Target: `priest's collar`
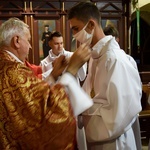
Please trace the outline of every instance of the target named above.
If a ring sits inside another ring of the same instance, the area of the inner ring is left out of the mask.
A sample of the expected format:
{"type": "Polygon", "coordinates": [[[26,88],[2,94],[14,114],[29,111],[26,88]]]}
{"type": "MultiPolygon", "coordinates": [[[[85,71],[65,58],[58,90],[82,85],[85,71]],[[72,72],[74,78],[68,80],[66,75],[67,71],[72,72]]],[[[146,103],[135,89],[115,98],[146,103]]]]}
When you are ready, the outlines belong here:
{"type": "Polygon", "coordinates": [[[56,58],[54,57],[59,57],[59,56],[64,54],[64,47],[62,51],[58,56],[53,53],[51,48],[50,52],[49,50],[49,56],[53,58],[53,57],[56,58]]]}
{"type": "Polygon", "coordinates": [[[21,63],[24,64],[24,62],[23,62],[17,57],[12,53],[10,51],[6,50],[5,50],[8,54],[12,56],[16,61],[21,63]]]}

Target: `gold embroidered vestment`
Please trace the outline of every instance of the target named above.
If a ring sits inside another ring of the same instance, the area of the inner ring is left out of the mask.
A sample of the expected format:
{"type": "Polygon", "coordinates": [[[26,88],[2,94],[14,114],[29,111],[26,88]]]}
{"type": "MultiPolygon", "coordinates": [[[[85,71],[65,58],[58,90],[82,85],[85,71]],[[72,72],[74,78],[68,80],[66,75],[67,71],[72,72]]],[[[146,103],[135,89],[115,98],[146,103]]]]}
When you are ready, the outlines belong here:
{"type": "Polygon", "coordinates": [[[30,69],[23,64],[15,61],[8,53],[4,51],[0,51],[0,150],[38,150],[74,150],[76,139],[75,133],[76,131],[76,125],[72,110],[66,93],[63,86],[59,84],[51,87],[46,83],[40,79],[36,77],[30,69]]]}

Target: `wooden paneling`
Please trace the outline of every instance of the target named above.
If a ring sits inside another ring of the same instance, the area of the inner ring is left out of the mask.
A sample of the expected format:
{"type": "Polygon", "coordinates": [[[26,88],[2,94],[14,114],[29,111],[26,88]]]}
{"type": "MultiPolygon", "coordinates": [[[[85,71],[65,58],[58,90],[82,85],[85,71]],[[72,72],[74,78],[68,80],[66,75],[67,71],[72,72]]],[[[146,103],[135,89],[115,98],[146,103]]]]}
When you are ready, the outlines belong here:
{"type": "MultiPolygon", "coordinates": [[[[69,51],[71,51],[72,45],[71,46],[72,36],[71,31],[69,25],[69,23],[67,19],[67,10],[81,0],[12,0],[1,0],[0,3],[0,20],[5,20],[11,17],[17,17],[21,19],[27,23],[30,26],[31,30],[31,41],[32,49],[30,52],[29,56],[29,60],[30,62],[38,65],[40,61],[39,54],[39,38],[40,38],[38,34],[39,30],[38,23],[39,20],[55,20],[56,24],[56,30],[60,31],[63,35],[64,39],[64,48],[69,51]]],[[[116,26],[119,31],[120,35],[120,42],[121,48],[128,52],[128,40],[126,40],[128,37],[128,28],[129,12],[127,13],[129,9],[130,2],[129,1],[119,0],[109,0],[111,1],[104,0],[98,1],[100,0],[91,0],[91,2],[95,3],[98,7],[101,13],[102,25],[104,26],[107,20],[108,21],[109,20],[113,22],[116,26]]]]}
{"type": "Polygon", "coordinates": [[[146,71],[148,72],[140,72],[140,74],[141,80],[143,84],[146,84],[150,82],[150,71],[146,71]]]}

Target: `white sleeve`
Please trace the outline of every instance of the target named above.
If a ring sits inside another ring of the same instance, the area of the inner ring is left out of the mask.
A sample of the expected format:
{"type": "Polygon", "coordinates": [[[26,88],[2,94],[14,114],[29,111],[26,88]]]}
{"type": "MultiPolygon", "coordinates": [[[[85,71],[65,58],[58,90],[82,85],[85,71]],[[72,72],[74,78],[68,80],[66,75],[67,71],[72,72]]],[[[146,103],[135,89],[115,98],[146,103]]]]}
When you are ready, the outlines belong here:
{"type": "MultiPolygon", "coordinates": [[[[97,137],[95,133],[99,133],[96,129],[97,127],[100,132],[101,132],[101,135],[98,135],[101,140],[108,139],[112,139],[118,137],[130,128],[134,120],[137,115],[141,110],[141,102],[142,90],[141,81],[137,70],[135,69],[130,65],[126,65],[119,63],[115,62],[112,66],[107,74],[103,77],[103,81],[105,79],[108,84],[106,90],[106,97],[102,97],[102,96],[98,97],[95,99],[93,99],[94,103],[94,105],[87,111],[85,115],[87,115],[90,111],[90,114],[88,115],[92,115],[98,118],[94,120],[90,120],[87,125],[87,129],[89,136],[93,135],[93,137],[97,137]],[[98,120],[99,124],[98,128],[97,125],[98,123],[94,123],[98,120]],[[91,112],[94,112],[93,115],[91,112]]],[[[102,90],[104,91],[104,87],[102,90]]]]}
{"type": "Polygon", "coordinates": [[[110,136],[111,137],[116,137],[127,131],[136,115],[141,111],[141,102],[142,90],[141,81],[137,70],[132,67],[128,67],[123,64],[118,63],[116,62],[111,69],[108,76],[110,75],[109,84],[108,84],[106,92],[107,98],[108,103],[100,108],[100,112],[103,119],[103,121],[107,129],[110,136]]]}
{"type": "Polygon", "coordinates": [[[101,109],[101,116],[103,116],[104,121],[109,133],[111,136],[120,135],[122,132],[127,130],[135,116],[140,112],[142,108],[141,107],[142,85],[141,87],[140,77],[139,77],[137,72],[133,70],[129,70],[129,67],[128,69],[121,66],[119,67],[115,67],[115,70],[112,75],[110,81],[108,85],[107,92],[107,97],[109,104],[109,106],[103,107],[101,109]],[[112,124],[113,129],[112,131],[109,125],[110,121],[112,124]],[[111,114],[111,117],[108,115],[111,114]],[[108,116],[107,118],[104,116],[108,116]],[[110,109],[109,107],[110,105],[110,109]]]}
{"type": "Polygon", "coordinates": [[[59,83],[60,83],[66,86],[68,91],[69,96],[71,103],[74,113],[75,116],[77,116],[89,108],[93,105],[93,101],[92,100],[85,92],[78,84],[75,78],[71,74],[66,72],[66,73],[63,74],[59,81],[59,83]]]}

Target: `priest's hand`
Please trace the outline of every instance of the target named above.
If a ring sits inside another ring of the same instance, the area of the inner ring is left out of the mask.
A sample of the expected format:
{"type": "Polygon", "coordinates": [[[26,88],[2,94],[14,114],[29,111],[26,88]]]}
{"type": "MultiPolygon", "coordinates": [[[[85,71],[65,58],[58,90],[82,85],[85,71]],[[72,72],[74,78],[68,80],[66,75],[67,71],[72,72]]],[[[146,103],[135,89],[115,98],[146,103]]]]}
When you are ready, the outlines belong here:
{"type": "Polygon", "coordinates": [[[91,55],[91,52],[90,47],[85,44],[80,45],[79,47],[74,53],[70,59],[68,66],[66,70],[66,72],[68,72],[75,76],[80,68],[81,68],[83,64],[88,61],[91,55]]]}
{"type": "Polygon", "coordinates": [[[68,61],[66,59],[64,55],[62,55],[56,59],[55,60],[53,63],[53,69],[51,73],[51,74],[56,81],[61,74],[62,76],[62,73],[68,64],[68,61]]]}

